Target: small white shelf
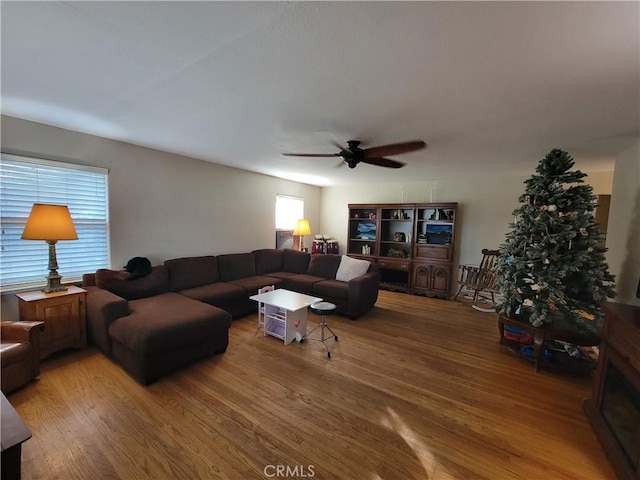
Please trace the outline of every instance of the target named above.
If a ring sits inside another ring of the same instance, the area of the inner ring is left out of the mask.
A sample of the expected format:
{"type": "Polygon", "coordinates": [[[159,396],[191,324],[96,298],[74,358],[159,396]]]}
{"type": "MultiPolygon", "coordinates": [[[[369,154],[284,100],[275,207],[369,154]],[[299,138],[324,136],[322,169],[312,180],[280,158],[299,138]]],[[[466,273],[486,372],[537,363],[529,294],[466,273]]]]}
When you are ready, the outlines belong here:
{"type": "Polygon", "coordinates": [[[267,334],[283,340],[285,339],[286,325],[286,320],[283,315],[273,315],[268,316],[265,325],[265,334],[267,334]]]}

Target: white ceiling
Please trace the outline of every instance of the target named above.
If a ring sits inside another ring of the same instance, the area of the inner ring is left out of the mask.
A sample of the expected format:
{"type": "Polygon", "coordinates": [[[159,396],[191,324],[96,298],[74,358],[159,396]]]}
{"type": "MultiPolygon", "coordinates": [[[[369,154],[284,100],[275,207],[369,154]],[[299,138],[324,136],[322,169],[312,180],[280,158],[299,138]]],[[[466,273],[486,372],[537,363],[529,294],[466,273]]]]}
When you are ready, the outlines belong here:
{"type": "Polygon", "coordinates": [[[581,170],[612,170],[612,159],[640,135],[640,2],[612,2],[1,2],[1,113],[316,185],[341,185],[366,182],[407,182],[478,173],[529,174],[548,151],[557,146],[570,152],[581,170]],[[351,138],[361,140],[364,147],[422,138],[429,144],[425,150],[392,158],[409,164],[398,171],[360,164],[356,169],[336,168],[341,159],[284,157],[281,152],[331,153],[351,138]]]}

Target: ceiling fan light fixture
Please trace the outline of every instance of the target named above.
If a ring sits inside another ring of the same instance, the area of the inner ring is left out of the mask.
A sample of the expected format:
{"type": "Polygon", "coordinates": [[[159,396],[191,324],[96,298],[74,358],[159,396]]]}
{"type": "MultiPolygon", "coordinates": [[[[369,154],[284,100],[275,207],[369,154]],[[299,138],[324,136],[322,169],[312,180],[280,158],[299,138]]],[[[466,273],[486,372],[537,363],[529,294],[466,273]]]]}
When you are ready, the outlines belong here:
{"type": "MultiPolygon", "coordinates": [[[[426,143],[421,140],[417,140],[385,145],[363,149],[359,147],[361,142],[356,140],[347,141],[348,149],[341,149],[340,153],[328,154],[305,154],[283,153],[283,155],[288,156],[325,157],[333,157],[338,156],[342,157],[345,163],[352,169],[356,167],[358,163],[366,163],[372,165],[389,168],[401,168],[406,165],[401,162],[383,157],[396,155],[422,149],[426,147],[426,143]]],[[[336,146],[340,147],[337,143],[336,146]]]]}

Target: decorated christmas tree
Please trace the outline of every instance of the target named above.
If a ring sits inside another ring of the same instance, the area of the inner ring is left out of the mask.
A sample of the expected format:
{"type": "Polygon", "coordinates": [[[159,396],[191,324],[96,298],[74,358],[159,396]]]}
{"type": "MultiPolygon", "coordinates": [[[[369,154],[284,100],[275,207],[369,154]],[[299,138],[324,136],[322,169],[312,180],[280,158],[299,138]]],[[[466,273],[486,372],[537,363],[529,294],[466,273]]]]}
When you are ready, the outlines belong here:
{"type": "Polygon", "coordinates": [[[525,182],[525,192],[518,199],[521,206],[513,212],[514,220],[510,225],[512,230],[506,235],[506,242],[500,247],[498,287],[503,297],[496,305],[497,312],[508,317],[523,316],[535,327],[561,319],[589,332],[598,331],[601,326],[602,314],[598,304],[615,295],[612,275],[608,272],[601,230],[596,224],[593,214],[596,205],[592,187],[583,183],[584,173],[578,170],[570,171],[575,163],[568,153],[555,148],[539,164],[534,175],[525,182]]]}

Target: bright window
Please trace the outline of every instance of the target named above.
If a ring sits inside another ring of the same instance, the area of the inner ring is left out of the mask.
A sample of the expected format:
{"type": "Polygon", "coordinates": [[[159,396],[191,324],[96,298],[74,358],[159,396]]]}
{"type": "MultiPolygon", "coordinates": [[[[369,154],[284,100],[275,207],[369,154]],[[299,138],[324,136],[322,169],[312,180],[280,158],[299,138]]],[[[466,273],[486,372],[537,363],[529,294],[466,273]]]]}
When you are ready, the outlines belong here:
{"type": "Polygon", "coordinates": [[[2,154],[0,164],[0,289],[5,290],[43,286],[48,272],[48,246],[44,241],[22,240],[21,236],[33,203],[63,204],[68,206],[78,235],[78,241],[60,241],[55,245],[59,267],[58,271],[63,277],[63,283],[81,280],[82,274],[109,267],[108,171],[104,169],[6,154],[2,154]]]}
{"type": "Polygon", "coordinates": [[[275,225],[277,230],[294,230],[298,220],[304,218],[304,201],[302,198],[282,195],[276,195],[276,212],[275,225]]]}

